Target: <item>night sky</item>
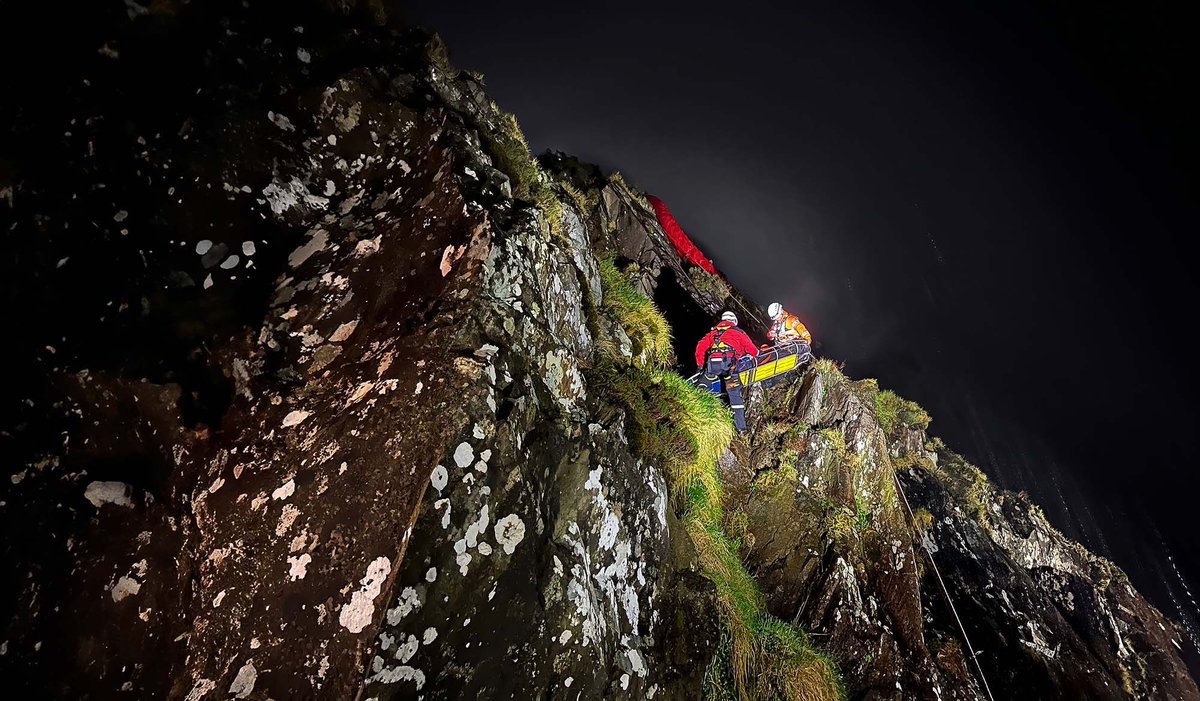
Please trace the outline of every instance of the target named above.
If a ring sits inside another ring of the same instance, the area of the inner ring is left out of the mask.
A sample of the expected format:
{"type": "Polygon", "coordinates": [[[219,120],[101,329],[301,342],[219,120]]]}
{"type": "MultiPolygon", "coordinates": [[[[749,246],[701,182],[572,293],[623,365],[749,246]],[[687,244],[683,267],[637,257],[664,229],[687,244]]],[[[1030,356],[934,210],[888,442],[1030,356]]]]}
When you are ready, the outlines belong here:
{"type": "Polygon", "coordinates": [[[1194,366],[1196,200],[1186,175],[1197,160],[1195,79],[1186,23],[1163,3],[996,3],[797,2],[785,8],[743,3],[600,7],[575,3],[480,3],[406,2],[402,14],[442,34],[458,67],[483,71],[492,97],[518,116],[534,150],[557,149],[617,171],[670,204],[681,224],[735,284],[763,304],[777,299],[807,322],[826,355],[924,405],[934,416],[933,430],[1007,488],[1027,490],[1059,528],[1125,567],[1137,585],[1197,640],[1200,611],[1187,588],[1200,581],[1200,546],[1195,543],[1197,376],[1194,366]]]}

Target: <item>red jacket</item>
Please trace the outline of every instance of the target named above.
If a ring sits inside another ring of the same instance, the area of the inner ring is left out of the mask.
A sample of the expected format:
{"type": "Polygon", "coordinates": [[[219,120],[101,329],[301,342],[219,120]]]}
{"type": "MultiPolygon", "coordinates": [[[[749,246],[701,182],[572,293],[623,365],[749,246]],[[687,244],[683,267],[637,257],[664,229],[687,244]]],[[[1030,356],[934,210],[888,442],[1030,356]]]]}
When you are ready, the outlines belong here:
{"type": "Polygon", "coordinates": [[[722,341],[732,347],[736,356],[740,357],[744,355],[759,356],[759,350],[747,334],[729,321],[721,321],[697,343],[695,354],[696,363],[698,367],[704,366],[707,354],[713,344],[717,333],[722,330],[729,329],[722,336],[722,341]]]}

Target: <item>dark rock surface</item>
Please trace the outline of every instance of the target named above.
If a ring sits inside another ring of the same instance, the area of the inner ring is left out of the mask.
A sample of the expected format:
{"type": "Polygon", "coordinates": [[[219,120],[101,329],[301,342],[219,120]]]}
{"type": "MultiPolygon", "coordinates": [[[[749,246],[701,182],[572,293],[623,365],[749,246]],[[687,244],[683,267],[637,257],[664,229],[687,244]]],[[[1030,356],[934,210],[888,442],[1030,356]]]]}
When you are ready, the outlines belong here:
{"type": "MultiPolygon", "coordinates": [[[[374,3],[294,3],[283,16],[272,4],[160,2],[89,6],[64,30],[62,63],[18,78],[0,109],[0,221],[9,255],[1,263],[13,333],[0,436],[8,477],[0,485],[0,550],[4,557],[0,673],[19,698],[699,698],[720,635],[712,585],[701,573],[662,470],[630,448],[623,413],[587,382],[601,346],[635,359],[631,338],[588,317],[603,295],[597,266],[605,251],[638,266],[638,285],[669,317],[682,370],[690,372],[690,346],[720,308],[734,307],[757,332],[762,311],[724,281],[680,262],[636,188],[560,154],[532,163],[512,122],[488,98],[479,79],[453,69],[438,39],[419,30],[386,28],[374,3]]],[[[754,432],[724,457],[728,523],[775,616],[802,625],[842,668],[852,699],[981,699],[984,693],[923,551],[932,550],[997,698],[1200,698],[1176,653],[1178,634],[1113,568],[1062,537],[1021,496],[1000,493],[916,425],[880,426],[869,383],[852,383],[827,364],[753,399],[754,432]],[[893,474],[922,518],[908,519],[893,474]]]]}
{"type": "Polygon", "coordinates": [[[978,470],[925,434],[924,426],[899,420],[888,433],[878,420],[873,381],[851,382],[825,360],[799,379],[757,397],[758,416],[751,441],[724,464],[726,482],[740,486],[733,495],[748,533],[742,553],[767,594],[772,613],[821,636],[844,671],[851,699],[976,699],[997,698],[1078,699],[1197,699],[1200,694],[1178,653],[1182,634],[1131,587],[1121,570],[1059,534],[1024,496],[995,490],[978,470]],[[955,610],[978,657],[985,689],[956,621],[955,610]]]}
{"type": "Polygon", "coordinates": [[[52,309],[18,341],[35,358],[6,438],[6,454],[24,465],[3,488],[9,614],[2,664],[30,695],[285,698],[423,694],[695,696],[715,638],[710,589],[670,520],[662,474],[631,455],[619,415],[588,395],[581,367],[594,352],[584,302],[601,294],[592,242],[578,212],[566,211],[562,236],[553,238],[544,212],[511,198],[510,176],[495,169],[488,147],[509,137],[503,118],[472,79],[450,70],[438,40],[415,31],[395,35],[352,13],[316,11],[284,23],[267,10],[230,3],[201,8],[169,5],[105,18],[119,57],[100,51],[77,67],[86,84],[69,86],[71,110],[23,104],[14,116],[18,131],[42,142],[62,124],[60,176],[44,171],[44,156],[14,146],[5,229],[24,239],[14,278],[52,309]],[[147,79],[151,59],[173,65],[170,94],[148,109],[118,99],[147,79]]]}

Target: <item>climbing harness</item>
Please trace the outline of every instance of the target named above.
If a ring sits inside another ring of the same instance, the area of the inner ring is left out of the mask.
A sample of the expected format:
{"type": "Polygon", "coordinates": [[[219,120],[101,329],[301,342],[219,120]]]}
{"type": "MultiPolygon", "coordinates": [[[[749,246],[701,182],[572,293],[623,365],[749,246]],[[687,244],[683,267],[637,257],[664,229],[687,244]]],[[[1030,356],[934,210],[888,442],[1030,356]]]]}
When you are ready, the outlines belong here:
{"type": "MultiPolygon", "coordinates": [[[[977,656],[939,570],[933,558],[932,552],[922,543],[921,549],[925,551],[928,560],[936,576],[945,599],[956,621],[968,650],[976,668],[989,701],[995,701],[977,656]]],[[[894,483],[902,499],[907,514],[910,531],[913,537],[913,542],[916,543],[916,533],[912,526],[915,519],[910,505],[899,479],[893,471],[894,483]]]]}
{"type": "Polygon", "coordinates": [[[731,327],[726,327],[717,331],[706,354],[706,369],[709,374],[718,374],[727,371],[731,362],[735,359],[735,350],[733,346],[723,340],[724,335],[731,327]],[[717,372],[713,373],[715,368],[717,372]]]}

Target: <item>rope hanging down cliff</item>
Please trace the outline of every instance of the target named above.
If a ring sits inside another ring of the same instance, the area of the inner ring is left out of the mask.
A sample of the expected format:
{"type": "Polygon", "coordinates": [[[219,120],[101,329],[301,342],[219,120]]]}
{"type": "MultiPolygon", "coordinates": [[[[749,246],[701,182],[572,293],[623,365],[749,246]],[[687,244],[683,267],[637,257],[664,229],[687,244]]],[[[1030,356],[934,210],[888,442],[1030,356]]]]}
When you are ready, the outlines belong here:
{"type": "MultiPolygon", "coordinates": [[[[978,673],[984,689],[989,701],[995,701],[973,646],[970,641],[967,633],[930,550],[922,543],[921,549],[925,551],[928,560],[936,576],[945,599],[955,619],[978,673]]],[[[914,517],[912,510],[902,486],[897,476],[893,473],[894,484],[902,498],[907,516],[907,521],[915,544],[916,542],[916,533],[912,528],[914,517]]]]}

